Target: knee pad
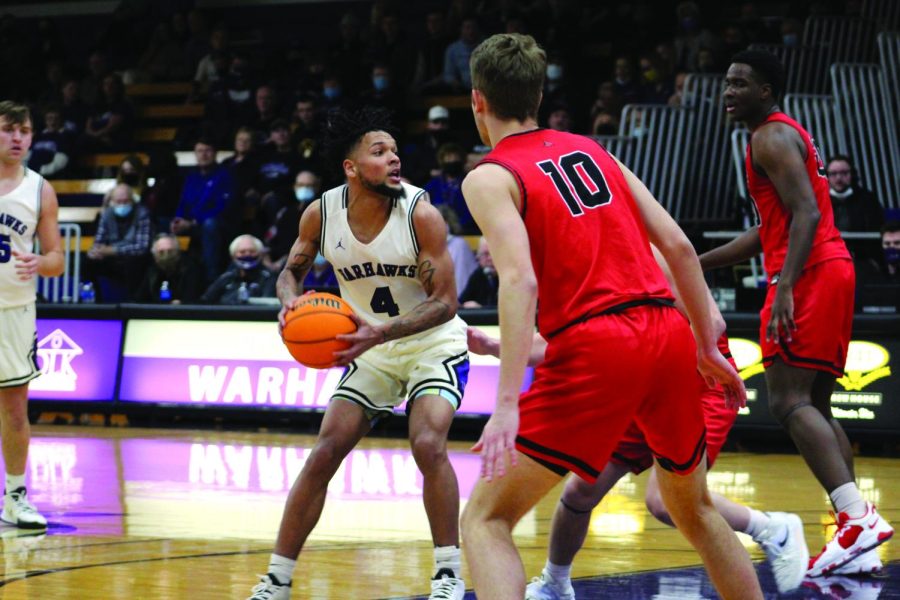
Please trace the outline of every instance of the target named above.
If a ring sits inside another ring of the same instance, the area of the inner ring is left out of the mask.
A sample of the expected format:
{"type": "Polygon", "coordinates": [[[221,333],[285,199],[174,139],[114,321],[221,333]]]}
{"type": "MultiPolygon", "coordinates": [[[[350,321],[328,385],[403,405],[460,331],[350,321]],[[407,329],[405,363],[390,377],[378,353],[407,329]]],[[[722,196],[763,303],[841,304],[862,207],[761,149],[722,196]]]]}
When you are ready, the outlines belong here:
{"type": "Polygon", "coordinates": [[[574,514],[579,515],[589,514],[593,511],[593,507],[587,510],[581,510],[576,508],[569,504],[561,497],[560,502],[565,509],[574,514]]]}
{"type": "Polygon", "coordinates": [[[771,413],[781,426],[786,428],[789,420],[798,410],[807,407],[815,409],[815,408],[810,402],[802,401],[791,406],[782,414],[778,414],[770,408],[771,413]]]}

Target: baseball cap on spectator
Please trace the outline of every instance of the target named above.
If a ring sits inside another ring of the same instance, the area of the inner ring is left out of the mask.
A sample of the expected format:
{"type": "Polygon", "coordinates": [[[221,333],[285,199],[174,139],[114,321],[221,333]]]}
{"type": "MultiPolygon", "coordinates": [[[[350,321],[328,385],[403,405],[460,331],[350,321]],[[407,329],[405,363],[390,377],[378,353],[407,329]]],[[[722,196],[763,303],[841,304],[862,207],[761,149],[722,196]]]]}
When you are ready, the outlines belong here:
{"type": "Polygon", "coordinates": [[[435,105],[429,109],[428,114],[428,120],[431,121],[445,120],[449,119],[449,113],[448,109],[444,107],[439,105],[435,105]]]}
{"type": "Polygon", "coordinates": [[[290,126],[289,122],[283,118],[277,118],[272,121],[270,125],[269,129],[270,133],[280,129],[290,130],[290,126]]]}

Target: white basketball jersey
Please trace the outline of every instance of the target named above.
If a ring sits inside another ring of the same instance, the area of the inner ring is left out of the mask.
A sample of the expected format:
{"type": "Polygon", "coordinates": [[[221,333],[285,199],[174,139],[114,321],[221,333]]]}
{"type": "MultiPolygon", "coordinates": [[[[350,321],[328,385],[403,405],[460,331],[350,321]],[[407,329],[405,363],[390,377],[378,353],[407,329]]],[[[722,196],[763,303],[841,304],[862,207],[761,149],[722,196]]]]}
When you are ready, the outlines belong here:
{"type": "MultiPolygon", "coordinates": [[[[321,196],[321,221],[320,252],[333,266],[341,291],[341,295],[362,319],[372,324],[379,324],[406,313],[427,299],[428,295],[417,276],[419,249],[412,218],[416,204],[425,196],[425,190],[403,183],[407,195],[394,200],[390,215],[382,231],[368,245],[358,241],[350,228],[348,220],[348,185],[343,185],[329,190],[321,196]]],[[[439,327],[448,326],[458,329],[463,322],[457,317],[439,327]]],[[[438,327],[403,339],[408,339],[434,332],[438,327]]]]}
{"type": "Polygon", "coordinates": [[[25,168],[25,174],[18,186],[7,194],[0,197],[0,306],[5,308],[26,305],[36,301],[36,278],[26,281],[20,280],[16,273],[15,266],[16,262],[12,254],[13,250],[23,253],[33,252],[36,227],[40,213],[43,178],[36,172],[25,168]]]}

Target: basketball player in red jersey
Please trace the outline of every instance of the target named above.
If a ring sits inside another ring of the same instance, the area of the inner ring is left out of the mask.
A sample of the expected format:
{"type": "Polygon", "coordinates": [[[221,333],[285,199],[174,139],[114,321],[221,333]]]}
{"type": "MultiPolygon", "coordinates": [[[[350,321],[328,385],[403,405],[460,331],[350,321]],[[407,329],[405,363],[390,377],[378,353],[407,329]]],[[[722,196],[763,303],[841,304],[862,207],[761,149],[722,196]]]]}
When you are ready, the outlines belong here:
{"type": "Polygon", "coordinates": [[[521,600],[525,591],[525,573],[510,533],[516,522],[570,470],[593,483],[629,425],[635,421],[653,451],[662,496],[677,526],[699,552],[722,598],[763,598],[747,553],[712,504],[705,482],[705,432],[699,399],[703,375],[709,382],[720,381],[735,408],[746,399],[741,379],[716,347],[717,332],[706,305],[706,287],[691,243],[638,179],[594,141],[581,136],[537,128],[536,121],[547,57],[530,36],[500,33],[481,43],[471,56],[473,115],[482,140],[495,149],[467,176],[462,187],[468,205],[490,246],[500,281],[501,372],[495,409],[474,449],[482,452],[482,473],[462,517],[465,552],[479,598],[521,600]],[[530,353],[538,295],[541,303],[537,329],[548,342],[544,363],[537,367],[532,387],[520,400],[518,392],[530,353]],[[672,294],[650,250],[651,240],[671,267],[697,338],[696,346],[688,323],[674,307],[672,294]]]}
{"type": "Polygon", "coordinates": [[[762,251],[770,278],[766,301],[761,313],[760,336],[771,412],[792,438],[814,475],[829,495],[837,513],[838,531],[818,556],[810,560],[808,576],[866,573],[882,568],[873,548],[890,539],[894,530],[861,495],[854,481],[852,452],[847,437],[831,413],[830,401],[835,379],[843,373],[851,331],[855,277],[851,258],[834,224],[824,167],[809,133],[781,111],[777,103],[784,86],[784,69],[776,57],[764,51],[744,51],[734,56],[726,76],[723,97],[727,113],[735,120],[744,122],[752,133],[745,160],[749,192],[757,207],[760,223],[734,240],[701,256],[704,270],[742,262],[762,251]]]}
{"type": "MultiPolygon", "coordinates": [[[[571,582],[571,569],[576,555],[584,543],[594,509],[619,480],[629,473],[638,475],[653,466],[653,454],[639,428],[632,424],[618,444],[595,482],[591,485],[579,477],[568,478],[552,519],[547,560],[540,576],[527,585],[525,600],[575,600],[575,591],[571,582]]],[[[797,515],[783,512],[763,512],[735,502],[720,494],[711,493],[713,504],[732,529],[750,535],[765,551],[779,592],[785,593],[800,586],[807,569],[809,556],[803,533],[803,523],[797,515]]],[[[707,467],[711,469],[738,414],[726,405],[723,388],[719,385],[704,388],[701,400],[707,436],[707,467]]],[[[660,495],[656,473],[652,472],[646,486],[645,503],[648,510],[656,519],[670,526],[674,525],[660,495]]],[[[499,341],[472,327],[468,327],[469,352],[499,357],[499,341]]],[[[547,342],[535,333],[529,364],[533,366],[543,361],[547,342]]],[[[662,269],[676,299],[676,307],[682,308],[674,281],[666,263],[654,248],[654,256],[662,269]]],[[[708,301],[719,331],[725,331],[725,322],[710,294],[708,301]]],[[[733,366],[727,335],[723,332],[718,339],[718,348],[733,366]]]]}

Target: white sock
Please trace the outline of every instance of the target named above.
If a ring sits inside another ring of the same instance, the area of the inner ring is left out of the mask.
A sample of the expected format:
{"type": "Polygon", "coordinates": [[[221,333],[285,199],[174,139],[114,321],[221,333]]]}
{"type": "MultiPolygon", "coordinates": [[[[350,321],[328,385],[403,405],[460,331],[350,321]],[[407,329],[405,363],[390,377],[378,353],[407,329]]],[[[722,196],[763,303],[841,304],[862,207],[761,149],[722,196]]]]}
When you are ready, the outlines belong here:
{"type": "Polygon", "coordinates": [[[750,535],[753,539],[757,539],[763,532],[769,524],[771,520],[768,515],[760,511],[747,507],[750,514],[747,527],[742,532],[750,535]]]}
{"type": "Polygon", "coordinates": [[[279,583],[284,584],[290,583],[292,579],[292,575],[297,561],[273,553],[271,554],[268,569],[268,573],[275,576],[279,583]]]}
{"type": "Polygon", "coordinates": [[[846,513],[852,518],[858,518],[865,515],[867,508],[866,503],[854,482],[848,482],[831,491],[829,495],[837,513],[846,513]]]}
{"type": "Polygon", "coordinates": [[[570,579],[572,565],[557,565],[547,560],[545,564],[544,571],[549,577],[555,581],[561,581],[570,579]]]}
{"type": "Polygon", "coordinates": [[[14,475],[7,473],[5,481],[5,492],[8,493],[16,490],[21,487],[25,486],[25,474],[18,475],[14,475]]]}
{"type": "Polygon", "coordinates": [[[434,571],[436,575],[442,569],[448,569],[452,571],[454,578],[460,578],[461,574],[461,552],[459,546],[442,546],[434,548],[434,571]]]}

